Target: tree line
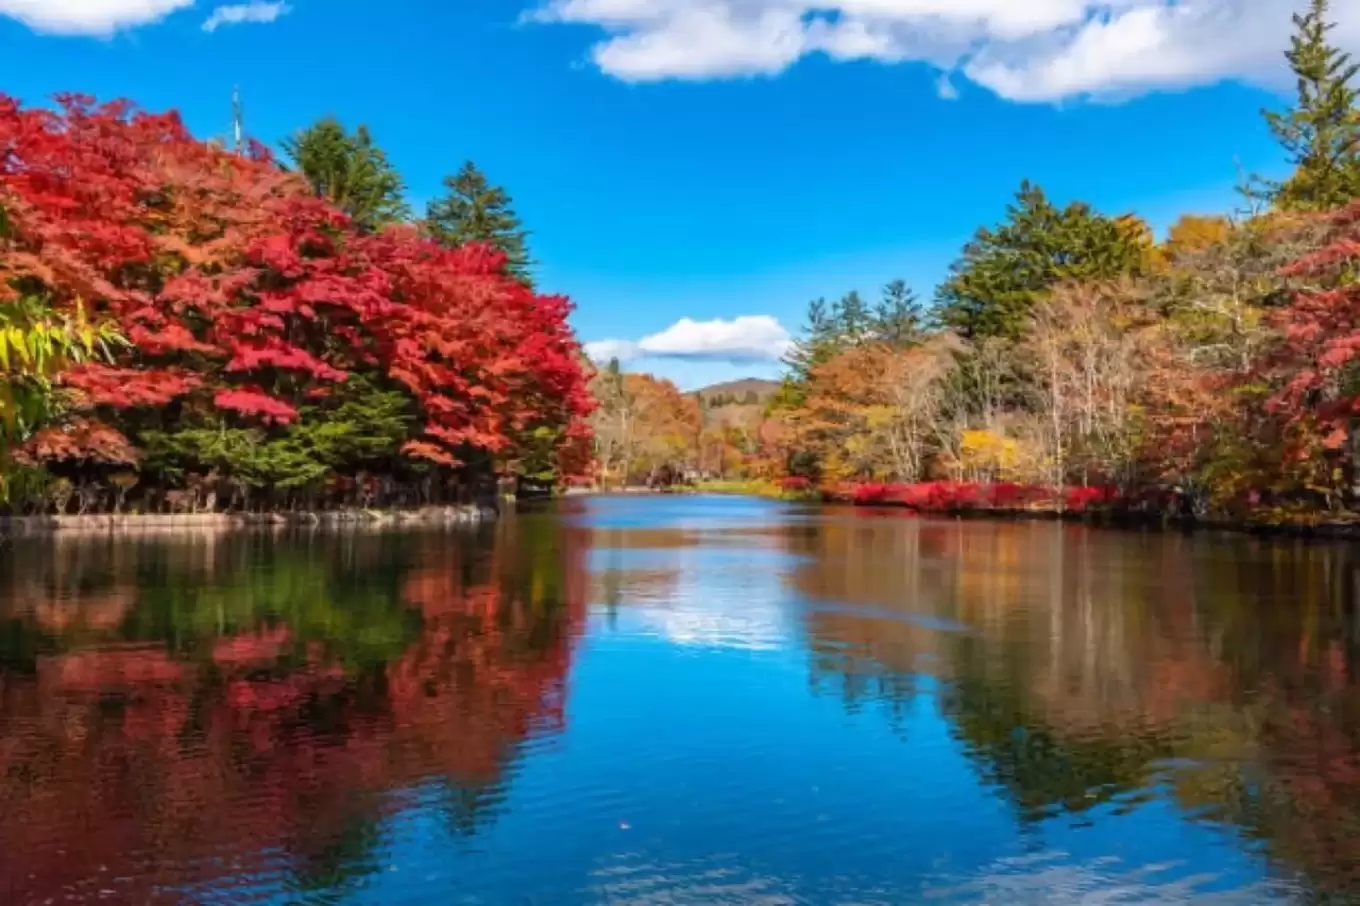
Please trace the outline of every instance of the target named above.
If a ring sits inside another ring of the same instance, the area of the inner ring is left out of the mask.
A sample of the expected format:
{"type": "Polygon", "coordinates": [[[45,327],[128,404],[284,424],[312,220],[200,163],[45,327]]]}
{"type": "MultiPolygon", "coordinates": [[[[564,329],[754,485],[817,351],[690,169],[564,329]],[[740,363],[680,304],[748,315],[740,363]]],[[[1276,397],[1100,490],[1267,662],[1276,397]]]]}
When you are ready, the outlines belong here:
{"type": "MultiPolygon", "coordinates": [[[[1263,114],[1293,168],[1285,180],[1244,179],[1242,209],[1228,216],[1183,215],[1159,240],[1138,216],[1106,213],[1083,201],[1057,202],[1029,181],[1022,184],[998,223],[978,229],[927,302],[896,281],[873,303],[856,294],[811,303],[801,337],[788,357],[782,391],[745,430],[728,476],[820,488],[931,482],[1108,489],[1129,503],[1176,506],[1200,515],[1294,519],[1339,518],[1360,503],[1360,287],[1353,278],[1360,250],[1360,124],[1355,80],[1359,66],[1332,43],[1327,0],[1315,0],[1298,16],[1286,58],[1297,80],[1296,98],[1289,108],[1263,114]]],[[[698,441],[672,454],[687,467],[703,459],[698,441]]]]}
{"type": "Polygon", "coordinates": [[[283,163],[256,142],[234,152],[191,136],[175,113],[156,115],[79,96],[60,97],[56,110],[32,108],[0,95],[0,504],[10,512],[193,511],[415,505],[468,500],[499,479],[551,483],[584,470],[590,457],[588,366],[568,323],[569,300],[535,292],[525,233],[506,193],[470,163],[445,180],[445,193],[415,219],[405,201],[402,178],[364,128],[350,132],[334,119],[323,120],[285,141],[283,163]]]}

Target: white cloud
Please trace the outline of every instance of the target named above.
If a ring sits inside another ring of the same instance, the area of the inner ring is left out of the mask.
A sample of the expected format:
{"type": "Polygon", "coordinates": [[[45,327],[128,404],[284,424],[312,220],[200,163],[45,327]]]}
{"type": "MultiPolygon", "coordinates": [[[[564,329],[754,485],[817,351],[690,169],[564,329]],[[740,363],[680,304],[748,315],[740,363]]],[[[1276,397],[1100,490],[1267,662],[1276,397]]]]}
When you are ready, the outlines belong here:
{"type": "Polygon", "coordinates": [[[936,81],[936,92],[938,97],[943,100],[957,100],[959,96],[959,92],[949,72],[943,72],[938,77],[936,81]]]}
{"type": "Polygon", "coordinates": [[[60,35],[108,36],[120,30],[157,22],[172,12],[192,5],[194,0],[0,0],[0,16],[17,20],[37,32],[60,35]]]}
{"type": "Polygon", "coordinates": [[[792,340],[789,333],[775,318],[765,315],[735,317],[731,320],[717,319],[701,322],[684,317],[665,330],[636,341],[609,339],[586,343],[585,350],[594,361],[601,362],[614,358],[625,361],[642,357],[741,362],[776,361],[788,351],[792,340]]]}
{"type": "Polygon", "coordinates": [[[638,357],[639,353],[636,343],[624,340],[608,339],[603,341],[588,342],[584,344],[584,349],[588,357],[595,362],[607,362],[611,359],[617,358],[622,362],[629,361],[638,357]]]}
{"type": "Polygon", "coordinates": [[[216,8],[202,26],[204,31],[213,32],[220,26],[250,23],[271,23],[290,11],[290,7],[284,2],[261,2],[261,0],[253,0],[249,3],[220,6],[216,8]]]}
{"type": "MultiPolygon", "coordinates": [[[[838,60],[919,61],[944,69],[941,93],[948,97],[953,73],[1016,102],[1048,102],[1083,96],[1116,97],[1232,79],[1271,85],[1284,84],[1283,52],[1292,14],[1303,0],[550,0],[530,15],[537,21],[594,25],[606,34],[592,49],[591,58],[603,71],[625,81],[640,82],[668,79],[701,79],[779,73],[805,55],[821,53],[838,60]]],[[[1332,16],[1340,24],[1334,36],[1343,46],[1360,51],[1360,0],[1333,0],[1332,16]]]]}

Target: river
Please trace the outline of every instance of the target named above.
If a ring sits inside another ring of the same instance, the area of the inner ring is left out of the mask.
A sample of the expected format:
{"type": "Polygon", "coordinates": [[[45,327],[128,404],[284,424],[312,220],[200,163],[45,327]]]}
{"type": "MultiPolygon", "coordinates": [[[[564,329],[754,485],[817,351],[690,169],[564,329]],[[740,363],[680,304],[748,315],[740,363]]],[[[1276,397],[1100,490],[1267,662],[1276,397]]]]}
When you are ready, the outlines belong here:
{"type": "Polygon", "coordinates": [[[21,539],[0,551],[0,903],[21,904],[813,904],[1340,903],[1360,899],[1360,561],[1352,547],[1221,536],[1116,532],[1052,523],[950,521],[735,497],[576,497],[463,531],[193,534],[159,537],[21,539]]]}

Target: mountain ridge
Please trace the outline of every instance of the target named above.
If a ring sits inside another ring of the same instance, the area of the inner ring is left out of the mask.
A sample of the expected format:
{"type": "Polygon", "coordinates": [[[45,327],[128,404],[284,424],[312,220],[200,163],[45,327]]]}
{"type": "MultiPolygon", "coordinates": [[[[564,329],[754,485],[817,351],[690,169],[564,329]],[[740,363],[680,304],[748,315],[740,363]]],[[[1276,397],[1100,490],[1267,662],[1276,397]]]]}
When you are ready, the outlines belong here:
{"type": "Polygon", "coordinates": [[[691,391],[705,403],[710,403],[716,399],[729,399],[734,403],[743,403],[748,401],[748,394],[755,394],[754,402],[762,404],[777,392],[781,385],[778,381],[750,377],[716,383],[691,391]]]}

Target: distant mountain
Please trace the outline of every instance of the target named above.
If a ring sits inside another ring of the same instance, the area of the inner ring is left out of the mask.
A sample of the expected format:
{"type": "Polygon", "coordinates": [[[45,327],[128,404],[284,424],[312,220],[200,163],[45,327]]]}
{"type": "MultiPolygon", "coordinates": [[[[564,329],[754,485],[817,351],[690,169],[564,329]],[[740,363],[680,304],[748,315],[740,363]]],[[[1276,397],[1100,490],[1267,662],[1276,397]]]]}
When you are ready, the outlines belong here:
{"type": "Polygon", "coordinates": [[[754,378],[746,378],[716,384],[694,391],[706,407],[719,407],[727,405],[763,405],[779,390],[780,382],[754,378]]]}

